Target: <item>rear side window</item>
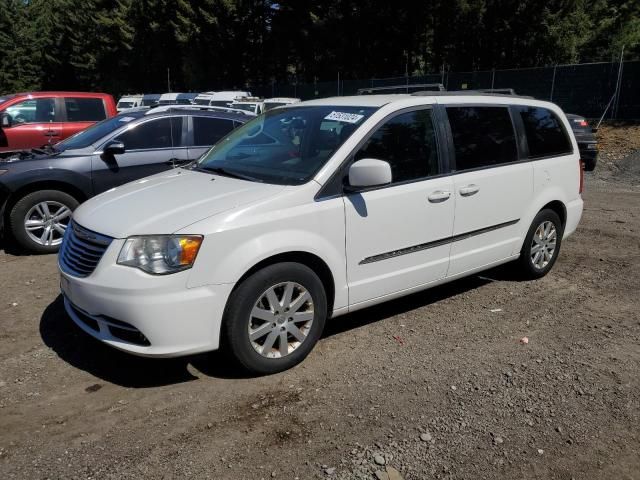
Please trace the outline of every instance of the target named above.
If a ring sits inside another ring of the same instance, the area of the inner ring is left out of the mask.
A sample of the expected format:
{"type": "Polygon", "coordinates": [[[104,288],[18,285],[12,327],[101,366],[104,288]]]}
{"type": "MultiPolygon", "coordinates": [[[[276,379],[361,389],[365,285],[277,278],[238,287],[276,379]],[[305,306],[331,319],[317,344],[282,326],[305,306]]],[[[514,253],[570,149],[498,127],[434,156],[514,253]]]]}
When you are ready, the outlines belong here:
{"type": "Polygon", "coordinates": [[[172,132],[172,119],[165,117],[160,119],[152,120],[136,125],[132,128],[121,134],[117,139],[123,143],[127,151],[136,150],[171,148],[174,144],[172,137],[176,135],[176,141],[179,142],[180,136],[180,132],[172,132]]]}
{"type": "Polygon", "coordinates": [[[95,122],[103,120],[107,117],[102,99],[96,98],[65,98],[65,104],[68,122],[95,122]]]}
{"type": "Polygon", "coordinates": [[[572,148],[571,143],[562,124],[555,114],[548,109],[537,107],[519,107],[515,107],[519,113],[523,122],[527,139],[530,158],[534,158],[572,153],[572,148]]]}
{"type": "Polygon", "coordinates": [[[224,136],[234,129],[234,124],[232,120],[204,117],[193,116],[193,126],[194,146],[211,146],[218,142],[224,136]]]}
{"type": "Polygon", "coordinates": [[[515,134],[508,108],[504,107],[466,106],[462,107],[446,107],[453,139],[455,154],[456,171],[461,171],[513,162],[518,160],[515,134]]]}
{"type": "Polygon", "coordinates": [[[430,108],[421,110],[404,113],[394,117],[381,126],[366,142],[356,154],[354,159],[372,158],[387,161],[391,166],[393,183],[420,179],[439,174],[436,136],[430,108]]]}

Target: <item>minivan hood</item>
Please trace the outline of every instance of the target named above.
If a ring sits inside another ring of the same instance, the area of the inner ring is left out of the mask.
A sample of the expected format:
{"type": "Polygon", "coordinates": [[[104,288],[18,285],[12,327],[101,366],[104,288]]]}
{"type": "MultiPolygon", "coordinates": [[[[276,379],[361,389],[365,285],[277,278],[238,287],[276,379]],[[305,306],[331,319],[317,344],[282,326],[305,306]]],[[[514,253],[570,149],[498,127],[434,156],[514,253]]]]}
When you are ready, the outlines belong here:
{"type": "MultiPolygon", "coordinates": [[[[116,238],[124,238],[134,235],[165,234],[173,233],[196,222],[234,208],[264,199],[281,191],[283,186],[259,183],[183,169],[177,169],[151,176],[111,189],[83,203],[73,214],[74,221],[87,229],[116,238]]],[[[189,232],[196,234],[201,232],[189,232]]]]}

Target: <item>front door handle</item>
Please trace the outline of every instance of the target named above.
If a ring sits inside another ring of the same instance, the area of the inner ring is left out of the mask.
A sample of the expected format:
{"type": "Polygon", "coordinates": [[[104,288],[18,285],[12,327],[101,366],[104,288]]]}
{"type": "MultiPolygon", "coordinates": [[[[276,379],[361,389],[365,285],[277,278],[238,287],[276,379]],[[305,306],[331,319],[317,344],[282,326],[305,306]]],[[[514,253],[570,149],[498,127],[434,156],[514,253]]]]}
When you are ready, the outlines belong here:
{"type": "Polygon", "coordinates": [[[451,192],[447,191],[438,190],[431,193],[428,197],[429,202],[434,203],[438,203],[443,202],[450,198],[451,194],[451,192]]]}
{"type": "Polygon", "coordinates": [[[471,196],[477,193],[480,189],[480,187],[474,184],[471,184],[464,187],[460,188],[459,193],[460,191],[461,196],[471,196]]]}

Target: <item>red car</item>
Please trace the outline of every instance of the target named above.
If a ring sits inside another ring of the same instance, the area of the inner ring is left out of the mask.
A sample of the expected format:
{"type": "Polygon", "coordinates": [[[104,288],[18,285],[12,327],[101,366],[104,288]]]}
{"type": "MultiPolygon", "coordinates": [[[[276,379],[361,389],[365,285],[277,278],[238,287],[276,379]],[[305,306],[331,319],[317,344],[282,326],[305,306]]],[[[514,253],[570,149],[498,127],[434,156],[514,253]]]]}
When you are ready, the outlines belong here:
{"type": "Polygon", "coordinates": [[[33,92],[0,96],[0,154],[4,152],[37,148],[56,143],[86,128],[94,123],[116,115],[116,105],[112,96],[104,93],[64,92],[33,92]]]}

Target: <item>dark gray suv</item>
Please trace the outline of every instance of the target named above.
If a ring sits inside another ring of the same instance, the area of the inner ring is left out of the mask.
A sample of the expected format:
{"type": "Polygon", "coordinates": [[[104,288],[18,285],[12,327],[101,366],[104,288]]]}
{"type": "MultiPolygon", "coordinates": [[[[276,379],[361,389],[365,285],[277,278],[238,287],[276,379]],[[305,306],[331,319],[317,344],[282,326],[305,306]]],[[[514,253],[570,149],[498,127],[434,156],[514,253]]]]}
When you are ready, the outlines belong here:
{"type": "Polygon", "coordinates": [[[219,140],[252,117],[244,115],[187,108],[165,108],[124,113],[101,122],[55,145],[42,150],[34,150],[22,152],[0,162],[0,228],[11,235],[21,247],[35,253],[51,253],[57,251],[73,211],[81,202],[110,188],[188,163],[198,158],[219,140]]]}

